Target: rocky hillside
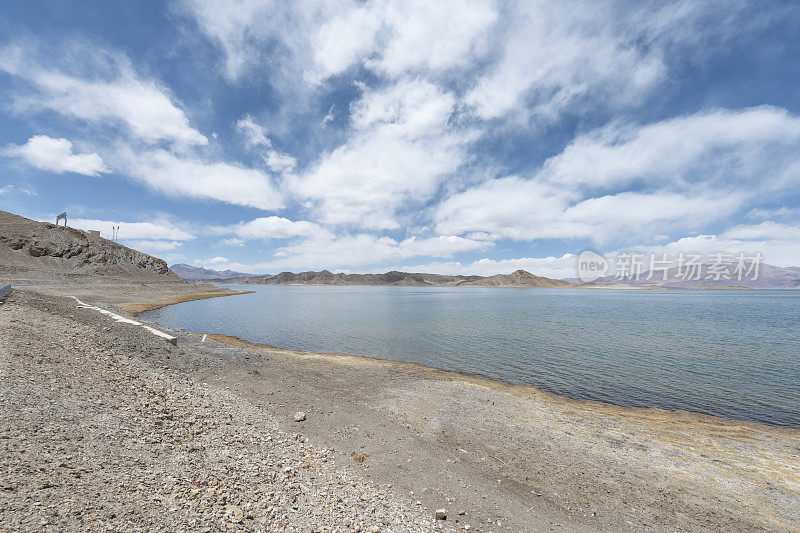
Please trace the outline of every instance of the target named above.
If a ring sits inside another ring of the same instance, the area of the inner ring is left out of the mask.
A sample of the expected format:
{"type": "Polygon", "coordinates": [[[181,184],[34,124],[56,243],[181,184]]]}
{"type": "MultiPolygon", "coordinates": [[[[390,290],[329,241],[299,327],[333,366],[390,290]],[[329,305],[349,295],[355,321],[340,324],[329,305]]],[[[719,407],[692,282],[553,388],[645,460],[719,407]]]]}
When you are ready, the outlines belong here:
{"type": "Polygon", "coordinates": [[[22,283],[27,282],[53,282],[101,280],[150,281],[178,281],[179,279],[162,260],[100,237],[90,235],[84,231],[43,222],[34,221],[0,210],[0,280],[22,283]]]}
{"type": "Polygon", "coordinates": [[[285,272],[269,277],[256,277],[243,280],[237,280],[238,283],[253,284],[293,284],[316,285],[384,285],[407,286],[456,286],[523,287],[560,288],[577,286],[576,284],[533,275],[521,269],[509,275],[497,275],[488,277],[478,276],[444,275],[420,273],[410,273],[393,271],[381,274],[356,274],[334,273],[327,270],[316,272],[312,271],[297,273],[285,272]]]}

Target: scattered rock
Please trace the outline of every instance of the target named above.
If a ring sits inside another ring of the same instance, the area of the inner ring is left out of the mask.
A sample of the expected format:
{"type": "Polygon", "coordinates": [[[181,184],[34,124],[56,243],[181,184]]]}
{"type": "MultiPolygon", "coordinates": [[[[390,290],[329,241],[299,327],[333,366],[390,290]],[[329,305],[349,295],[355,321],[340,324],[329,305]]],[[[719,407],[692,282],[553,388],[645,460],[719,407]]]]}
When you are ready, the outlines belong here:
{"type": "Polygon", "coordinates": [[[442,509],[437,509],[435,512],[435,519],[438,520],[446,520],[447,516],[446,511],[443,507],[442,509]]]}
{"type": "MultiPolygon", "coordinates": [[[[0,367],[6,372],[0,380],[0,419],[9,420],[14,412],[14,424],[0,424],[0,503],[3,531],[31,531],[46,528],[58,531],[338,531],[341,524],[351,523],[350,531],[432,531],[435,520],[424,510],[367,480],[359,480],[335,464],[332,451],[313,447],[304,435],[283,433],[267,411],[226,390],[168,371],[162,362],[169,351],[137,328],[114,328],[114,336],[107,334],[102,322],[84,323],[66,318],[75,302],[23,295],[23,304],[4,306],[0,315],[0,367]]],[[[294,420],[305,420],[306,414],[298,411],[294,420]]]]}
{"type": "Polygon", "coordinates": [[[294,414],[294,421],[297,422],[301,422],[306,420],[306,413],[302,411],[299,411],[294,414]]]}

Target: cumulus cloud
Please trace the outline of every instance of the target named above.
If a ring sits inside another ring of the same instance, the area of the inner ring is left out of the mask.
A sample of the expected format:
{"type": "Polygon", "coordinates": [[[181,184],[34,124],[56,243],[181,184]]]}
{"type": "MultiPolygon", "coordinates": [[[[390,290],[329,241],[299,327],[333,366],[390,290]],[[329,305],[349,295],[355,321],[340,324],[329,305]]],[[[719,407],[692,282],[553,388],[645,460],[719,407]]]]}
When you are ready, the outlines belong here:
{"type": "Polygon", "coordinates": [[[74,154],[72,148],[72,143],[66,138],[53,138],[43,135],[34,135],[23,145],[11,145],[2,150],[2,155],[18,158],[34,168],[59,174],[69,172],[96,177],[103,173],[108,172],[104,165],[102,158],[96,153],[74,154]]]}
{"type": "Polygon", "coordinates": [[[436,3],[379,1],[360,3],[354,2],[321,25],[312,35],[311,44],[319,77],[326,77],[338,74],[357,64],[361,64],[377,73],[392,77],[399,77],[408,73],[427,73],[467,66],[481,52],[483,41],[498,16],[496,2],[489,0],[466,2],[459,0],[444,0],[436,3]],[[458,24],[452,23],[454,17],[458,17],[458,24]]]}
{"type": "Polygon", "coordinates": [[[238,244],[244,240],[250,240],[285,239],[297,237],[329,236],[330,232],[317,224],[306,221],[294,221],[281,217],[272,216],[257,218],[253,220],[230,226],[222,226],[211,228],[212,232],[218,234],[234,234],[239,238],[229,240],[228,244],[238,244]]]}
{"type": "Polygon", "coordinates": [[[626,251],[661,254],[666,253],[672,258],[681,253],[701,254],[706,257],[712,257],[720,253],[727,254],[735,258],[742,254],[748,258],[760,253],[764,262],[783,267],[800,266],[800,249],[797,245],[800,235],[800,226],[783,224],[770,221],[755,225],[738,225],[718,234],[700,234],[687,236],[658,246],[635,246],[626,251]]]}
{"type": "Polygon", "coordinates": [[[224,73],[229,80],[236,80],[255,66],[274,66],[264,52],[267,44],[280,49],[283,60],[280,66],[285,75],[300,74],[311,83],[317,83],[357,65],[362,65],[378,73],[396,77],[407,72],[433,71],[466,65],[481,47],[481,39],[497,19],[497,9],[491,0],[472,2],[449,0],[434,3],[410,1],[400,2],[378,0],[369,2],[339,0],[309,4],[247,0],[239,2],[184,0],[184,10],[193,17],[202,31],[219,46],[225,57],[224,73]],[[451,23],[458,16],[459,24],[451,23]]]}
{"type": "Polygon", "coordinates": [[[321,222],[379,229],[395,228],[399,226],[396,214],[398,208],[411,202],[423,202],[435,192],[437,186],[445,177],[458,169],[465,157],[464,149],[470,135],[450,127],[449,120],[455,103],[453,95],[421,80],[407,80],[381,90],[365,90],[361,98],[352,105],[352,134],[347,142],[328,154],[304,173],[291,179],[290,185],[295,194],[312,202],[321,222]]]}
{"type": "Polygon", "coordinates": [[[511,177],[488,182],[446,199],[438,206],[435,214],[436,228],[440,233],[461,235],[476,232],[485,232],[493,239],[510,239],[524,241],[547,239],[589,239],[601,245],[618,238],[640,238],[674,229],[693,229],[704,223],[730,216],[740,205],[740,198],[735,195],[681,194],[666,192],[641,193],[637,192],[625,192],[572,202],[569,195],[555,188],[532,181],[511,177]]]}
{"type": "Polygon", "coordinates": [[[719,109],[666,120],[642,126],[614,124],[579,137],[571,142],[562,153],[548,160],[539,178],[567,186],[585,186],[597,189],[625,186],[638,183],[653,184],[669,183],[673,186],[685,185],[694,181],[722,181],[726,183],[763,181],[767,185],[785,175],[790,166],[800,162],[800,118],[781,108],[762,106],[740,110],[719,109]]]}
{"type": "Polygon", "coordinates": [[[747,2],[731,2],[722,14],[716,7],[698,2],[679,1],[664,4],[584,1],[568,5],[540,0],[520,2],[446,0],[433,3],[410,0],[375,0],[367,2],[339,0],[310,4],[248,0],[239,2],[184,0],[184,11],[194,18],[202,32],[220,47],[225,57],[225,76],[233,81],[258,68],[281,72],[280,82],[296,88],[305,84],[312,86],[359,67],[392,81],[410,76],[468,80],[465,101],[479,118],[488,120],[513,114],[555,117],[576,103],[592,102],[627,107],[638,104],[667,78],[668,57],[682,46],[700,55],[744,31],[737,23],[747,11],[747,2]],[[703,22],[711,14],[720,22],[714,26],[703,22]]]}
{"type": "Polygon", "coordinates": [[[180,196],[211,199],[237,205],[269,210],[283,207],[285,201],[283,195],[274,185],[269,175],[260,170],[222,161],[209,160],[189,155],[184,155],[161,149],[138,151],[123,148],[117,155],[117,165],[125,174],[155,190],[169,196],[180,196]]]}
{"type": "Polygon", "coordinates": [[[123,125],[137,138],[152,143],[164,140],[184,145],[204,145],[208,143],[206,137],[190,126],[189,121],[170,91],[155,81],[138,75],[125,56],[83,46],[70,48],[71,54],[61,58],[60,65],[66,65],[79,73],[75,74],[61,68],[47,66],[49,60],[44,53],[36,54],[25,51],[21,46],[10,45],[0,50],[0,69],[27,82],[32,90],[17,95],[13,105],[16,112],[23,113],[47,110],[96,125],[123,125]]]}
{"type": "Polygon", "coordinates": [[[482,120],[509,118],[513,121],[533,116],[548,123],[566,113],[595,108],[615,110],[636,107],[665,83],[673,58],[683,58],[682,51],[700,60],[733,38],[739,38],[757,24],[758,14],[748,13],[748,3],[740,1],[728,3],[723,13],[713,5],[701,2],[683,1],[660,3],[615,1],[611,2],[580,1],[567,4],[542,0],[507,3],[503,11],[504,17],[491,37],[488,64],[466,96],[465,101],[482,120]],[[713,17],[717,24],[708,24],[708,17],[713,17]],[[746,18],[749,24],[740,24],[746,18]]]}
{"type": "Polygon", "coordinates": [[[615,239],[629,240],[678,230],[695,231],[705,224],[730,218],[747,205],[796,183],[799,175],[791,170],[800,162],[800,120],[785,110],[771,107],[758,107],[738,111],[720,110],[671,119],[642,126],[610,126],[582,136],[570,143],[563,152],[547,160],[539,172],[528,178],[510,177],[489,180],[445,199],[434,211],[434,220],[439,233],[460,235],[471,232],[487,232],[494,238],[522,240],[583,238],[602,243],[615,239]]]}
{"type": "Polygon", "coordinates": [[[779,241],[796,242],[800,243],[800,227],[793,225],[769,221],[765,221],[761,223],[752,225],[737,225],[728,229],[720,236],[725,239],[767,241],[779,241]]]}
{"type": "Polygon", "coordinates": [[[504,116],[512,111],[549,116],[556,115],[575,100],[592,96],[599,100],[615,99],[619,102],[638,99],[665,77],[666,69],[659,50],[645,36],[650,27],[637,25],[642,21],[630,16],[637,9],[620,9],[612,3],[580,2],[578,6],[542,1],[519,2],[510,6],[506,25],[495,43],[497,58],[466,96],[465,100],[481,119],[492,119],[504,116]]]}

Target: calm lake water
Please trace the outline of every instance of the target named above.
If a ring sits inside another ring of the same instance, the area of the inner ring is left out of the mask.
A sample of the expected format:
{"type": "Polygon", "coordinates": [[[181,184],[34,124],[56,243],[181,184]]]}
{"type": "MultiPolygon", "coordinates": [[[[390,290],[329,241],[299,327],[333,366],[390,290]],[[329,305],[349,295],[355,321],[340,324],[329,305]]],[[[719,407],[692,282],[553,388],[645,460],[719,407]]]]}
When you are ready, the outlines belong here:
{"type": "Polygon", "coordinates": [[[574,398],[604,401],[627,406],[685,409],[731,418],[785,426],[800,426],[800,291],[648,291],[465,288],[279,286],[231,286],[258,291],[254,294],[188,302],[144,313],[141,317],[194,332],[215,332],[291,349],[364,355],[480,374],[514,383],[525,383],[574,398]]]}

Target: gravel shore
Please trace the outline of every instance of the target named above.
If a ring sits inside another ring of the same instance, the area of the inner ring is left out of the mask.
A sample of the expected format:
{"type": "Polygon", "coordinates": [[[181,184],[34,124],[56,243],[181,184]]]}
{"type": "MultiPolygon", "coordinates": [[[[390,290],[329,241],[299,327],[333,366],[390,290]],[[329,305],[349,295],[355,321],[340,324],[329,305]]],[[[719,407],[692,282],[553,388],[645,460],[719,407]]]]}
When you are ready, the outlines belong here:
{"type": "Polygon", "coordinates": [[[159,289],[105,286],[24,288],[15,290],[0,312],[0,530],[219,531],[436,531],[800,531],[800,432],[684,412],[626,408],[567,399],[527,387],[413,365],[360,357],[290,351],[225,337],[158,328],[178,337],[177,348],[137,326],[115,321],[92,310],[76,308],[73,294],[85,302],[106,307],[123,300],[144,302],[159,289]]]}
{"type": "Polygon", "coordinates": [[[422,511],[410,500],[397,498],[388,487],[366,482],[334,460],[329,450],[309,444],[307,436],[282,432],[267,413],[233,394],[195,382],[163,366],[159,360],[173,357],[174,348],[136,328],[100,323],[101,319],[76,309],[69,302],[17,291],[11,301],[0,307],[0,475],[0,529],[4,531],[40,530],[143,531],[428,531],[435,527],[434,515],[422,511]]]}

